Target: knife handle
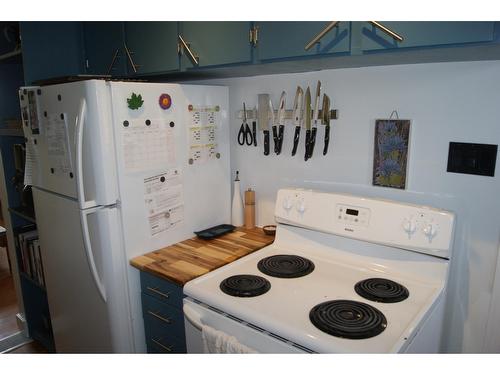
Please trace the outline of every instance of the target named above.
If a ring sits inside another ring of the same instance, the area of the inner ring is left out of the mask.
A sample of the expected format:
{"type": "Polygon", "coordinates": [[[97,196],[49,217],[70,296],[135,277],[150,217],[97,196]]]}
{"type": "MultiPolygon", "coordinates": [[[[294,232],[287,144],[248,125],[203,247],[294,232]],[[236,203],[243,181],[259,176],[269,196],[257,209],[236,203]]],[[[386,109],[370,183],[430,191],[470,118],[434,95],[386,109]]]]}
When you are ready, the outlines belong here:
{"type": "Polygon", "coordinates": [[[253,121],[252,124],[253,141],[253,143],[256,148],[257,144],[257,126],[256,121],[253,121]]]}
{"type": "Polygon", "coordinates": [[[311,136],[311,130],[309,129],[306,130],[305,143],[305,151],[304,160],[307,161],[309,157],[309,152],[311,136]]]}
{"type": "Polygon", "coordinates": [[[325,131],[324,144],[323,155],[326,155],[328,150],[330,134],[330,126],[328,125],[325,126],[325,131]]]}
{"type": "Polygon", "coordinates": [[[277,127],[276,126],[272,126],[273,137],[274,143],[274,151],[277,155],[278,151],[278,147],[279,143],[277,127]]]}
{"type": "Polygon", "coordinates": [[[270,137],[269,130],[265,130],[263,131],[264,135],[264,155],[269,155],[269,143],[270,137]]]}
{"type": "Polygon", "coordinates": [[[294,140],[292,152],[292,156],[294,156],[296,153],[299,141],[300,135],[301,126],[297,126],[295,127],[294,140]]]}
{"type": "Polygon", "coordinates": [[[312,130],[312,132],[310,140],[309,151],[308,158],[312,158],[314,150],[316,137],[317,131],[317,127],[313,127],[312,130]]]}
{"type": "Polygon", "coordinates": [[[279,155],[281,152],[283,143],[284,133],[284,125],[279,125],[278,138],[278,145],[277,154],[279,155]]]}

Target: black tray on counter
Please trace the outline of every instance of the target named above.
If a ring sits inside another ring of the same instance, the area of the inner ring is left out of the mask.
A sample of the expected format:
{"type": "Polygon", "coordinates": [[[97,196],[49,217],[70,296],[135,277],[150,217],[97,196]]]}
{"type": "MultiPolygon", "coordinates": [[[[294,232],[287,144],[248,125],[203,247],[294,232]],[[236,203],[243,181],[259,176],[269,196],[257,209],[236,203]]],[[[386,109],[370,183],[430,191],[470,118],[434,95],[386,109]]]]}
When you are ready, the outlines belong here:
{"type": "Polygon", "coordinates": [[[200,231],[194,232],[197,236],[198,238],[205,239],[205,240],[212,239],[231,232],[236,228],[235,226],[228,224],[222,224],[200,231]]]}

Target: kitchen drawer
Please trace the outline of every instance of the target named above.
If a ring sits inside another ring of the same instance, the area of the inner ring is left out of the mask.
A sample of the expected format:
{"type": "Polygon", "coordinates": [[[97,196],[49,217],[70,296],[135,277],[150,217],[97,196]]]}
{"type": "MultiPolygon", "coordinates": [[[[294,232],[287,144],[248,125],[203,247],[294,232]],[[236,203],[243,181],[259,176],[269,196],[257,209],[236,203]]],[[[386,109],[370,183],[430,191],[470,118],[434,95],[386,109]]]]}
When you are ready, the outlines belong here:
{"type": "Polygon", "coordinates": [[[143,293],[142,295],[143,315],[146,331],[161,335],[166,334],[182,338],[185,336],[184,329],[184,318],[182,310],[163,303],[152,297],[143,293]]]}
{"type": "Polygon", "coordinates": [[[146,337],[147,353],[172,354],[178,354],[187,353],[185,341],[178,341],[174,339],[168,337],[164,337],[152,335],[151,337],[146,337]]]}
{"type": "Polygon", "coordinates": [[[146,272],[140,272],[141,284],[141,288],[143,293],[147,295],[151,296],[163,302],[178,308],[178,309],[182,309],[183,292],[181,287],[168,281],[155,276],[146,272]]]}

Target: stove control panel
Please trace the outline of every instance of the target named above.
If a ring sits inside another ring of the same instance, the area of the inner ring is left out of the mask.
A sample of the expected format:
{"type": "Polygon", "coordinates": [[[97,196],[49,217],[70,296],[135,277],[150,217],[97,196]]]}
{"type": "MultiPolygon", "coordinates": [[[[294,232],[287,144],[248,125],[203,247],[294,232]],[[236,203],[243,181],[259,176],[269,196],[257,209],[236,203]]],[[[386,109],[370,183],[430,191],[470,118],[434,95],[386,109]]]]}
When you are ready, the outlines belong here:
{"type": "Polygon", "coordinates": [[[445,258],[449,258],[453,235],[455,218],[453,213],[431,207],[381,199],[369,198],[344,194],[330,193],[301,189],[281,189],[278,194],[275,210],[275,217],[277,222],[318,231],[400,248],[404,248],[445,258]]]}
{"type": "Polygon", "coordinates": [[[440,228],[439,220],[436,219],[435,215],[427,212],[421,211],[422,212],[417,212],[405,218],[402,223],[402,228],[404,232],[408,235],[408,240],[415,236],[423,235],[427,239],[429,243],[432,243],[433,239],[437,236],[440,228]]]}
{"type": "Polygon", "coordinates": [[[346,224],[355,225],[368,226],[370,217],[370,210],[367,208],[357,207],[349,205],[341,204],[336,205],[337,220],[346,224]]]}

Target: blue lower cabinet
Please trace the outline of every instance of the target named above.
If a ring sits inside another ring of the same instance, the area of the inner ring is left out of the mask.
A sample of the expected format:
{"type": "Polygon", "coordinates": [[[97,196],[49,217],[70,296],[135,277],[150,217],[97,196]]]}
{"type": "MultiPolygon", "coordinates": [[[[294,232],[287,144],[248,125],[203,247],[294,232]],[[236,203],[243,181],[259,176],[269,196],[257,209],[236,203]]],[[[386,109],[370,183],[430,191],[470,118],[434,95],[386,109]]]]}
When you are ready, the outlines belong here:
{"type": "Polygon", "coordinates": [[[140,279],[141,277],[141,284],[142,292],[150,296],[155,298],[160,301],[178,308],[178,309],[182,309],[182,304],[183,294],[182,287],[166,280],[155,276],[146,272],[141,272],[140,279]]]}
{"type": "Polygon", "coordinates": [[[146,324],[159,333],[163,333],[175,336],[180,338],[184,338],[184,318],[182,310],[163,303],[147,295],[143,294],[142,297],[143,317],[146,324]]]}
{"type": "Polygon", "coordinates": [[[175,340],[168,337],[154,336],[146,336],[147,344],[147,349],[148,353],[167,354],[181,354],[186,353],[186,348],[185,341],[180,342],[175,340]]]}
{"type": "Polygon", "coordinates": [[[146,342],[147,349],[148,353],[186,353],[185,335],[184,328],[184,317],[182,309],[182,300],[183,296],[181,287],[147,273],[141,272],[142,305],[146,342]]]}

